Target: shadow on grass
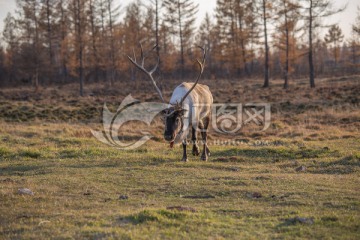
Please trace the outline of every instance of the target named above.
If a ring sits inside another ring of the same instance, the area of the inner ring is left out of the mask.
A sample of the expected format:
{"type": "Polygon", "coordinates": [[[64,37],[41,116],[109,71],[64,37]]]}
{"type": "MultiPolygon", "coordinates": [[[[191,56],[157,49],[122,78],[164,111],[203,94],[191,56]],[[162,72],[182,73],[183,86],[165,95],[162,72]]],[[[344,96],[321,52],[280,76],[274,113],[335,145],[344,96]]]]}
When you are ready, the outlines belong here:
{"type": "Polygon", "coordinates": [[[320,166],[310,172],[317,174],[350,174],[360,170],[360,159],[356,156],[348,156],[343,158],[342,158],[337,161],[329,162],[324,162],[320,164],[320,166]]]}
{"type": "Polygon", "coordinates": [[[100,164],[91,162],[85,162],[83,163],[82,163],[74,165],[70,165],[68,166],[69,168],[82,169],[99,168],[116,168],[122,166],[121,164],[115,162],[103,163],[100,164]]]}
{"type": "Polygon", "coordinates": [[[46,141],[54,143],[58,146],[60,147],[77,146],[81,146],[82,143],[81,140],[74,138],[69,138],[51,137],[47,137],[43,140],[46,141]]]}
{"type": "Polygon", "coordinates": [[[5,159],[9,159],[26,158],[37,159],[42,157],[43,156],[41,152],[39,150],[33,149],[25,149],[19,150],[16,152],[10,150],[4,147],[0,147],[0,160],[5,159]]]}
{"type": "Polygon", "coordinates": [[[93,161],[91,160],[69,165],[66,167],[73,168],[82,168],[86,169],[95,168],[114,168],[131,167],[133,168],[140,167],[159,166],[171,163],[175,163],[178,161],[174,160],[170,160],[157,157],[154,157],[134,159],[120,158],[122,157],[116,158],[111,157],[113,158],[107,159],[102,160],[104,161],[98,160],[93,161]]]}
{"type": "Polygon", "coordinates": [[[20,165],[18,166],[12,166],[1,168],[0,169],[0,176],[16,176],[33,175],[34,172],[35,174],[36,175],[41,174],[45,174],[45,172],[43,171],[39,171],[43,169],[43,166],[22,165],[20,165]]]}
{"type": "Polygon", "coordinates": [[[313,225],[314,223],[314,218],[312,217],[308,218],[300,217],[295,217],[293,218],[285,219],[284,222],[276,226],[279,227],[277,228],[293,226],[298,225],[313,225]]]}
{"type": "Polygon", "coordinates": [[[218,151],[214,152],[212,156],[215,158],[222,157],[241,156],[249,159],[254,158],[289,159],[313,158],[317,158],[330,155],[338,155],[338,151],[331,151],[326,146],[325,148],[313,149],[299,148],[301,149],[281,148],[268,148],[250,149],[246,149],[234,148],[222,151],[218,151]]]}
{"type": "Polygon", "coordinates": [[[155,211],[151,210],[145,210],[138,213],[122,217],[120,217],[117,219],[120,224],[130,224],[128,223],[135,225],[141,224],[149,222],[165,222],[168,220],[181,220],[185,218],[187,214],[173,210],[159,210],[155,211]]]}

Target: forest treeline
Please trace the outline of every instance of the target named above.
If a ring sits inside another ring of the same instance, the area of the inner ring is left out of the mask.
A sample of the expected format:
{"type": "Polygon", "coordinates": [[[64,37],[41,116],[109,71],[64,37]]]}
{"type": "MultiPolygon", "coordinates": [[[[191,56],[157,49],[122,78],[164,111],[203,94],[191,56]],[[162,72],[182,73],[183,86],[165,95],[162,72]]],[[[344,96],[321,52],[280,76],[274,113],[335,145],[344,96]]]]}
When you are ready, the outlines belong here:
{"type": "Polygon", "coordinates": [[[158,74],[163,78],[193,78],[197,71],[195,60],[201,53],[196,46],[203,46],[209,49],[206,68],[204,75],[208,78],[241,78],[264,77],[264,87],[270,86],[271,78],[284,78],[284,88],[288,87],[288,80],[301,77],[309,77],[311,87],[315,87],[315,77],[320,75],[349,74],[359,73],[360,59],[360,9],[357,17],[352,24],[353,31],[351,37],[345,40],[341,29],[337,25],[325,26],[323,21],[346,8],[334,9],[330,0],[217,0],[217,5],[213,15],[206,14],[198,28],[196,22],[199,6],[192,0],[136,0],[125,6],[117,5],[120,1],[110,0],[17,0],[17,10],[13,13],[9,13],[4,21],[0,53],[0,86],[8,86],[33,85],[36,89],[40,86],[78,82],[81,96],[85,84],[95,82],[104,83],[110,87],[118,81],[134,81],[141,75],[127,59],[127,55],[139,57],[139,42],[147,49],[151,49],[156,45],[152,53],[146,53],[147,59],[146,65],[151,69],[151,64],[155,64],[157,53],[161,59],[158,74]]]}

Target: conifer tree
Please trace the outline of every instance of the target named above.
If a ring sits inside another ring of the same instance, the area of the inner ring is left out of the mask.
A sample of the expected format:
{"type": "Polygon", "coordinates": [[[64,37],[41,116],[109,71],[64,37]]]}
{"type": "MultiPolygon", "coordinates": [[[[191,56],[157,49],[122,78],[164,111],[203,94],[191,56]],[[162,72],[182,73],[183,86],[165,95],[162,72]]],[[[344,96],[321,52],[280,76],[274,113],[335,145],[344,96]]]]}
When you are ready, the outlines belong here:
{"type": "Polygon", "coordinates": [[[198,5],[193,2],[193,0],[164,0],[163,4],[166,10],[165,20],[173,35],[177,36],[180,48],[180,67],[181,77],[184,78],[185,68],[185,51],[191,47],[192,41],[192,37],[195,29],[194,25],[196,17],[196,13],[198,12],[198,5]]]}

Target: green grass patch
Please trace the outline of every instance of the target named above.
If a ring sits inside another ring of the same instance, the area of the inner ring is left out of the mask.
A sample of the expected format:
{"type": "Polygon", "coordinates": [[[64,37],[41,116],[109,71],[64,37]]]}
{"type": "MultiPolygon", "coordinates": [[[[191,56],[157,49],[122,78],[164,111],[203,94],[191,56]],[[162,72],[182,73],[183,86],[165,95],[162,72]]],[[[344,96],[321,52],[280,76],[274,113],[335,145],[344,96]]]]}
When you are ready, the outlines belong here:
{"type": "Polygon", "coordinates": [[[0,158],[4,158],[10,156],[11,152],[10,150],[5,147],[0,147],[0,158]]]}
{"type": "Polygon", "coordinates": [[[27,149],[25,150],[20,150],[18,153],[19,156],[23,158],[31,158],[36,159],[41,157],[42,155],[40,151],[39,150],[27,149]]]}
{"type": "MultiPolygon", "coordinates": [[[[358,193],[360,174],[358,138],[343,138],[324,142],[316,141],[297,143],[290,142],[266,145],[210,146],[211,155],[208,162],[202,162],[198,156],[188,155],[189,163],[181,162],[182,148],[178,146],[172,149],[166,144],[153,141],[136,150],[122,151],[98,142],[86,135],[89,128],[83,126],[47,124],[29,125],[16,124],[2,128],[0,136],[6,136],[0,146],[0,235],[5,239],[46,239],[56,237],[60,239],[258,239],[358,239],[360,226],[360,197],[358,193]],[[28,188],[35,193],[31,196],[17,194],[18,188],[28,188]],[[301,171],[295,170],[302,165],[301,171]]],[[[274,138],[272,142],[282,140],[274,138]]]]}

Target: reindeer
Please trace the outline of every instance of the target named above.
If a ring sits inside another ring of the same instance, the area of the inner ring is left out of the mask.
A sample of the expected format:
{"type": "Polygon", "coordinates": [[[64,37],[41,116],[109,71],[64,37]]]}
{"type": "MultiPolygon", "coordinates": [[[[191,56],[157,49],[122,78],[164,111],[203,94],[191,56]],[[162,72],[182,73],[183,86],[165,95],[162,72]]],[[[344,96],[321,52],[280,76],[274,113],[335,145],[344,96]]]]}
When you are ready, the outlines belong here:
{"type": "MultiPolygon", "coordinates": [[[[164,139],[170,143],[170,147],[172,148],[174,144],[182,143],[183,149],[183,154],[182,161],[188,162],[186,150],[187,144],[187,136],[191,128],[192,131],[192,141],[193,145],[192,152],[193,156],[198,156],[200,153],[197,143],[197,132],[199,127],[202,136],[203,148],[201,160],[207,161],[210,152],[207,143],[207,130],[210,122],[211,110],[213,102],[213,98],[208,86],[201,84],[197,84],[204,70],[206,54],[206,49],[199,47],[203,52],[203,56],[201,61],[197,60],[200,70],[195,83],[184,82],[175,88],[170,99],[168,106],[162,113],[164,117],[165,123],[164,139]]],[[[141,63],[137,63],[134,52],[134,58],[128,57],[133,64],[148,76],[156,90],[161,100],[165,103],[163,96],[152,75],[158,67],[160,59],[157,55],[157,63],[151,71],[146,70],[144,64],[146,56],[143,51],[142,45],[140,43],[141,57],[141,63]]],[[[157,48],[155,45],[149,52],[157,48]]]]}

